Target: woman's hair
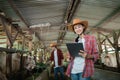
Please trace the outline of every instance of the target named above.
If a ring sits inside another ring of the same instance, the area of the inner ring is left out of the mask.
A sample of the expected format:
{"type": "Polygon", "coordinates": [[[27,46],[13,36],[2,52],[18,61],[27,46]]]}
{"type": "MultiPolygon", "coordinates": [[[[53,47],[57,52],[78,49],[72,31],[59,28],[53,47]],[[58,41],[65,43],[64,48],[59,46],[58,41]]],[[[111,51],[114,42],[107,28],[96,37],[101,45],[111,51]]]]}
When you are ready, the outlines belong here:
{"type": "Polygon", "coordinates": [[[75,42],[78,42],[79,36],[79,35],[75,38],[75,42]]]}

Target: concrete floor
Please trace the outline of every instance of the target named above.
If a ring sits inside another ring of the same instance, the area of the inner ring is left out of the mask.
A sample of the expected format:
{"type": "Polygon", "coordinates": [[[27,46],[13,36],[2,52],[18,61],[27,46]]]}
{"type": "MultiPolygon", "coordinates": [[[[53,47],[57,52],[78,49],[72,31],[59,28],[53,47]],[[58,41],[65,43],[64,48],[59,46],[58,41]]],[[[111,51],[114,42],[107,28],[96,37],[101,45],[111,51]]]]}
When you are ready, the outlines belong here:
{"type": "MultiPolygon", "coordinates": [[[[99,69],[95,69],[95,73],[92,77],[92,80],[120,80],[120,73],[110,71],[99,69]]],[[[53,73],[49,80],[54,80],[54,76],[53,73]]],[[[66,78],[66,80],[71,80],[67,78],[66,78]]]]}
{"type": "Polygon", "coordinates": [[[120,73],[110,71],[99,69],[95,69],[95,73],[93,77],[94,80],[120,80],[120,73]]]}
{"type": "MultiPolygon", "coordinates": [[[[110,71],[99,69],[95,69],[95,73],[92,77],[92,80],[120,80],[120,73],[118,73],[110,71]]],[[[47,75],[46,77],[47,73],[46,70],[44,73],[39,76],[36,80],[54,80],[54,74],[52,74],[54,73],[50,74],[49,78],[47,75]],[[42,78],[43,77],[45,78],[42,78]]],[[[66,80],[71,80],[66,77],[65,78],[65,79],[66,80]]]]}

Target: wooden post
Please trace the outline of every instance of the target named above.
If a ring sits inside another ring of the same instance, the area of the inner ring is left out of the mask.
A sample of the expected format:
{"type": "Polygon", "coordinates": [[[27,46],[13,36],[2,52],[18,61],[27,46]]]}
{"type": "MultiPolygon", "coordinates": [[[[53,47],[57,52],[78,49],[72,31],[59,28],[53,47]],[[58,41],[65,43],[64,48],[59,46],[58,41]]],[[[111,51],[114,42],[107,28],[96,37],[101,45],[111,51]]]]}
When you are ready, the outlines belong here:
{"type": "MultiPolygon", "coordinates": [[[[7,48],[10,49],[13,47],[13,44],[16,39],[16,38],[18,34],[18,31],[13,38],[12,33],[13,31],[11,30],[13,30],[11,22],[9,22],[4,18],[2,17],[0,18],[2,23],[3,28],[6,33],[7,37],[7,43],[6,41],[7,45],[7,48]]],[[[10,72],[11,74],[12,70],[12,54],[8,54],[6,57],[6,67],[9,67],[6,69],[6,73],[9,73],[10,72]]]]}
{"type": "Polygon", "coordinates": [[[102,47],[102,42],[100,36],[99,32],[98,34],[97,32],[98,40],[98,45],[100,56],[100,64],[104,70],[104,63],[102,63],[102,59],[101,56],[103,52],[102,47]]]}
{"type": "MultiPolygon", "coordinates": [[[[23,68],[23,53],[21,53],[20,64],[20,70],[24,69],[23,68]]],[[[22,36],[22,50],[24,50],[25,44],[25,38],[26,37],[22,36]]]]}
{"type": "MultiPolygon", "coordinates": [[[[2,24],[3,27],[6,33],[7,37],[7,48],[12,48],[13,45],[11,31],[11,26],[9,22],[8,24],[4,18],[1,18],[2,24]],[[9,26],[6,26],[7,25],[9,26]]],[[[8,54],[6,57],[6,73],[11,73],[12,71],[12,54],[8,54]]]]}
{"type": "Polygon", "coordinates": [[[106,35],[106,37],[108,41],[112,46],[115,50],[116,57],[117,65],[118,70],[120,71],[120,67],[119,58],[119,51],[118,40],[120,36],[120,29],[117,34],[117,30],[116,33],[114,30],[113,32],[112,36],[113,34],[113,44],[111,41],[106,35]]]}
{"type": "Polygon", "coordinates": [[[118,44],[118,40],[120,36],[120,29],[117,35],[117,32],[114,31],[113,34],[114,44],[113,42],[115,50],[116,58],[118,69],[119,71],[120,69],[119,56],[119,52],[118,48],[119,48],[118,44]]]}
{"type": "Polygon", "coordinates": [[[97,32],[98,36],[98,46],[100,54],[101,55],[103,51],[102,48],[101,44],[102,46],[102,44],[100,36],[99,32],[98,34],[97,32]]]}

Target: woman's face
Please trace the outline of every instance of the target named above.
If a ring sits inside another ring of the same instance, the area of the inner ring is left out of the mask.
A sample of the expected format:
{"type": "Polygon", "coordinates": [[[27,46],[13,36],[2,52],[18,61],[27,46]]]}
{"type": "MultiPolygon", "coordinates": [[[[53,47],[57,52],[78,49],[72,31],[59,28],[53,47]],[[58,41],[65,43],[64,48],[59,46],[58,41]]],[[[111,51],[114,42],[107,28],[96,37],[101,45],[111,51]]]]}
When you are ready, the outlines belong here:
{"type": "Polygon", "coordinates": [[[78,24],[74,26],[74,30],[76,34],[82,34],[84,29],[84,26],[80,24],[78,24]]]}

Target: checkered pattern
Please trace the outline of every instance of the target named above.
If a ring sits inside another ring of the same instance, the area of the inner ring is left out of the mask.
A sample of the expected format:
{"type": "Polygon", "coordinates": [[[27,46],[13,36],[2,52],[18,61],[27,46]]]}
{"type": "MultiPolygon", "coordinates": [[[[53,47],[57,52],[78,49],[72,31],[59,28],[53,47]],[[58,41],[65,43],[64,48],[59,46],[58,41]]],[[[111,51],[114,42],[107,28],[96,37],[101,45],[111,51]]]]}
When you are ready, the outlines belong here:
{"type": "Polygon", "coordinates": [[[88,52],[86,53],[91,55],[95,58],[93,60],[91,59],[85,59],[85,64],[86,62],[83,74],[83,77],[88,77],[93,75],[94,71],[94,63],[98,58],[99,57],[98,52],[97,44],[96,40],[94,36],[87,35],[83,38],[85,38],[85,51],[88,52]]]}
{"type": "MultiPolygon", "coordinates": [[[[98,55],[98,48],[97,48],[97,43],[96,40],[94,36],[86,35],[84,37],[85,38],[85,50],[87,52],[87,54],[89,54],[92,55],[94,57],[94,59],[88,59],[87,58],[85,59],[85,67],[83,72],[83,77],[89,77],[92,76],[94,72],[94,63],[99,58],[99,55],[98,55]]],[[[66,75],[70,75],[70,72],[71,70],[70,67],[68,67],[67,71],[66,71],[66,75]]],[[[73,61],[72,62],[73,62],[73,61]]],[[[68,65],[69,66],[69,65],[68,65]]],[[[71,68],[72,68],[72,67],[71,68]]]]}

